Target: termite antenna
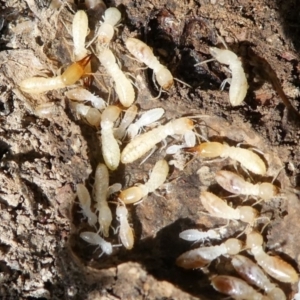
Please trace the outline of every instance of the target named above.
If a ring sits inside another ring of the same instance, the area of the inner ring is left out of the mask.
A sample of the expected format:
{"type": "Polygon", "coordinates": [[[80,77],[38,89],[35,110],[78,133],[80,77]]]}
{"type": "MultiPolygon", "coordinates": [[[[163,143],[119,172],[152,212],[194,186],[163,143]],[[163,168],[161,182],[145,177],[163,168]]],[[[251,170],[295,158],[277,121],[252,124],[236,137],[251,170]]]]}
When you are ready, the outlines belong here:
{"type": "Polygon", "coordinates": [[[179,79],[174,77],[173,79],[182,84],[190,88],[192,88],[192,86],[183,81],[179,79]]]}
{"type": "Polygon", "coordinates": [[[200,65],[205,64],[212,61],[216,61],[216,59],[215,58],[211,58],[211,59],[206,60],[198,63],[193,66],[197,66],[200,65]]]}

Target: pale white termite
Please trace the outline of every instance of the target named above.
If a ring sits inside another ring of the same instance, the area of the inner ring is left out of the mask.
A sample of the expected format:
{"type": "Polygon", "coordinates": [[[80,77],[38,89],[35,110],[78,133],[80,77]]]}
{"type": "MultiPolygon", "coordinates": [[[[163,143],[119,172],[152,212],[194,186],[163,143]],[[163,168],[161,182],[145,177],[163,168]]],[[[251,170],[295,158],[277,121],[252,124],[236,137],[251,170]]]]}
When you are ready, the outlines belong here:
{"type": "Polygon", "coordinates": [[[154,55],[150,47],[143,42],[137,39],[133,38],[128,38],[125,43],[126,47],[131,54],[140,61],[147,65],[149,68],[153,69],[154,75],[155,73],[156,80],[161,87],[166,90],[170,89],[173,84],[173,77],[170,71],[166,67],[162,65],[154,55]]]}
{"type": "Polygon", "coordinates": [[[276,256],[271,256],[266,253],[262,247],[263,243],[263,239],[262,235],[257,232],[253,231],[247,234],[246,243],[246,248],[251,250],[249,251],[254,257],[259,266],[263,268],[264,271],[272,277],[282,282],[289,283],[294,283],[298,281],[299,277],[297,273],[293,267],[289,264],[281,259],[280,257],[276,256]]]}
{"type": "Polygon", "coordinates": [[[208,231],[201,231],[197,229],[190,229],[182,231],[179,235],[180,238],[185,240],[188,241],[195,242],[199,242],[199,241],[203,242],[207,240],[215,239],[219,239],[221,238],[223,234],[225,234],[227,230],[224,228],[220,228],[219,233],[218,231],[213,229],[209,229],[208,231]]]}
{"type": "Polygon", "coordinates": [[[243,167],[252,172],[259,175],[265,175],[266,171],[266,166],[264,162],[257,154],[250,150],[237,147],[232,147],[226,144],[222,144],[218,142],[204,142],[197,146],[187,149],[188,152],[195,152],[202,158],[216,158],[214,157],[230,158],[239,162],[243,167]]]}
{"type": "Polygon", "coordinates": [[[76,114],[82,118],[84,118],[88,124],[92,126],[99,127],[100,125],[101,118],[101,114],[98,109],[89,106],[84,104],[71,101],[70,104],[71,108],[76,112],[76,114]]]}
{"type": "Polygon", "coordinates": [[[73,100],[83,102],[83,101],[87,101],[91,102],[92,106],[100,110],[103,110],[106,106],[107,105],[105,101],[100,97],[93,94],[84,88],[79,87],[65,92],[65,96],[70,99],[73,100]]]}
{"type": "Polygon", "coordinates": [[[76,188],[77,192],[77,194],[82,212],[85,217],[87,217],[89,225],[91,226],[95,226],[97,221],[97,217],[95,213],[91,211],[91,198],[89,193],[86,187],[82,184],[77,184],[76,188]]]}
{"type": "Polygon", "coordinates": [[[119,199],[126,204],[130,204],[135,203],[141,200],[142,198],[147,196],[148,194],[153,192],[161,186],[165,181],[167,177],[169,171],[169,167],[167,162],[164,160],[160,160],[158,161],[157,161],[151,173],[148,181],[144,184],[140,184],[137,186],[131,187],[127,189],[122,191],[119,196],[119,199]]]}
{"type": "Polygon", "coordinates": [[[110,43],[113,37],[114,33],[114,27],[119,23],[121,19],[121,15],[120,11],[116,8],[115,7],[111,7],[107,9],[106,9],[104,13],[103,21],[101,24],[97,34],[99,44],[100,48],[104,43],[104,45],[110,43]]]}
{"type": "Polygon", "coordinates": [[[241,61],[235,53],[229,50],[225,49],[219,49],[212,46],[209,50],[212,56],[219,62],[223,64],[229,65],[232,75],[229,92],[229,97],[230,103],[234,106],[240,105],[244,99],[246,95],[248,87],[247,79],[241,61]]]}
{"type": "Polygon", "coordinates": [[[100,231],[105,237],[109,237],[109,230],[113,218],[112,213],[107,201],[107,194],[109,186],[109,173],[106,165],[99,163],[97,166],[95,174],[95,180],[93,190],[93,194],[95,202],[96,202],[95,207],[98,213],[98,220],[100,227],[100,231]]]}
{"type": "Polygon", "coordinates": [[[226,241],[220,245],[215,246],[203,247],[198,248],[190,250],[180,255],[176,260],[176,264],[181,267],[187,269],[201,268],[205,266],[211,262],[215,259],[222,255],[234,255],[238,253],[242,250],[243,243],[239,240],[235,238],[231,238],[226,241]]]}
{"type": "Polygon", "coordinates": [[[126,130],[128,126],[132,123],[135,118],[137,114],[138,109],[136,105],[131,105],[126,111],[118,127],[114,129],[114,135],[116,139],[121,140],[123,139],[126,133],[126,130]]]}
{"type": "Polygon", "coordinates": [[[184,135],[188,131],[192,130],[194,128],[193,121],[187,118],[180,118],[171,121],[164,125],[159,126],[145,133],[135,137],[123,150],[121,156],[121,162],[125,164],[130,163],[140,158],[150,150],[158,143],[165,139],[169,135],[173,136],[174,135],[184,135]]]}
{"type": "Polygon", "coordinates": [[[35,115],[36,115],[41,118],[55,117],[58,113],[58,107],[55,103],[51,102],[47,103],[44,103],[37,106],[34,111],[35,115]]]}
{"type": "Polygon", "coordinates": [[[99,257],[101,257],[104,253],[108,255],[111,255],[112,253],[113,247],[118,245],[113,245],[110,243],[106,241],[96,233],[94,232],[82,232],[80,235],[81,238],[88,243],[94,245],[98,245],[102,250],[102,252],[99,257]]]}
{"type": "Polygon", "coordinates": [[[117,209],[116,210],[116,217],[120,224],[119,231],[119,237],[124,247],[129,250],[133,248],[134,242],[134,234],[133,230],[130,226],[128,220],[128,211],[125,205],[118,205],[117,209]]]}
{"type": "Polygon", "coordinates": [[[231,207],[225,202],[220,198],[212,193],[205,191],[201,193],[200,199],[204,207],[209,213],[212,216],[229,220],[239,220],[253,225],[258,215],[258,211],[253,208],[254,207],[248,206],[240,206],[235,209],[231,207]]]}
{"type": "Polygon", "coordinates": [[[118,118],[122,110],[116,106],[109,106],[102,112],[101,125],[101,141],[102,153],[106,166],[111,170],[116,170],[120,162],[120,150],[119,145],[117,141],[114,136],[113,131],[114,123],[118,118]]]}
{"type": "Polygon", "coordinates": [[[221,170],[216,173],[216,180],[219,185],[226,190],[234,194],[241,195],[254,196],[259,197],[266,201],[271,199],[279,194],[279,188],[270,183],[266,182],[263,183],[253,184],[244,180],[243,178],[234,173],[229,171],[221,170]]]}
{"type": "Polygon", "coordinates": [[[267,296],[263,295],[258,292],[247,283],[244,281],[238,278],[231,276],[221,275],[217,275],[219,276],[216,276],[211,279],[211,283],[214,289],[219,292],[227,295],[232,297],[233,299],[240,300],[244,299],[245,300],[269,300],[271,299],[267,296]]]}
{"type": "Polygon", "coordinates": [[[286,297],[283,291],[270,281],[270,280],[259,266],[247,257],[240,255],[236,255],[232,258],[231,262],[233,266],[239,275],[248,282],[258,287],[266,292],[270,300],[285,300],[286,297]]]}
{"type": "Polygon", "coordinates": [[[142,127],[147,126],[155,122],[161,118],[164,113],[165,112],[163,108],[155,108],[153,109],[152,109],[142,113],[141,117],[134,123],[129,126],[127,132],[130,139],[133,139],[139,132],[142,127]]]}
{"type": "Polygon", "coordinates": [[[38,77],[33,77],[23,80],[19,85],[21,90],[28,93],[35,94],[46,92],[50,90],[64,88],[75,83],[83,76],[85,72],[85,68],[91,59],[90,54],[81,60],[76,62],[72,64],[64,71],[62,75],[50,78],[38,77]]]}
{"type": "Polygon", "coordinates": [[[88,19],[87,15],[84,10],[80,10],[75,13],[72,24],[72,32],[74,52],[74,57],[75,61],[79,60],[83,58],[87,55],[87,50],[85,47],[85,40],[89,30],[88,25],[88,19]]]}
{"type": "Polygon", "coordinates": [[[125,75],[119,67],[117,63],[116,64],[116,59],[114,55],[111,50],[107,49],[101,51],[98,57],[101,63],[108,73],[112,78],[115,83],[115,91],[119,98],[119,100],[124,107],[129,107],[134,102],[135,98],[135,93],[131,82],[125,75]]]}

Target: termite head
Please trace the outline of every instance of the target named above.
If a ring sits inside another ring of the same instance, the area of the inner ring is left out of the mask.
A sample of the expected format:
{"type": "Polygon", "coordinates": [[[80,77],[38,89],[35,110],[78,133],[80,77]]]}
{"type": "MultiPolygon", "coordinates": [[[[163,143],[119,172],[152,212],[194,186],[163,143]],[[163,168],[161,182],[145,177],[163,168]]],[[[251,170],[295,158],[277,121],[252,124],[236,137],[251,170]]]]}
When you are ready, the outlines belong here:
{"type": "Polygon", "coordinates": [[[160,86],[165,90],[166,90],[170,89],[173,85],[174,81],[173,82],[173,77],[170,71],[165,67],[163,67],[155,74],[156,78],[157,81],[160,86]]]}
{"type": "Polygon", "coordinates": [[[259,196],[264,200],[268,200],[275,196],[279,194],[280,191],[278,187],[270,183],[265,182],[260,185],[259,194],[259,196]]]}
{"type": "Polygon", "coordinates": [[[205,158],[212,158],[217,157],[221,155],[223,151],[223,146],[221,143],[215,142],[206,142],[197,146],[189,148],[186,149],[187,152],[196,152],[200,157],[205,158]]]}
{"type": "Polygon", "coordinates": [[[182,135],[186,133],[188,131],[193,129],[194,127],[193,122],[191,119],[183,117],[184,118],[180,118],[173,121],[172,126],[174,133],[175,134],[182,135]]]}
{"type": "Polygon", "coordinates": [[[114,35],[114,28],[109,24],[105,23],[101,25],[101,31],[99,33],[98,38],[98,42],[101,44],[105,44],[109,43],[112,39],[114,35]]]}
{"type": "Polygon", "coordinates": [[[263,244],[263,238],[261,234],[257,232],[253,231],[247,234],[246,243],[246,247],[247,249],[251,249],[258,246],[262,246],[263,244]]]}
{"type": "Polygon", "coordinates": [[[230,255],[235,255],[239,253],[242,250],[243,244],[241,241],[235,238],[230,238],[223,244],[225,244],[227,249],[227,253],[230,255]]]}
{"type": "Polygon", "coordinates": [[[258,211],[253,208],[249,206],[239,206],[238,208],[240,212],[240,220],[247,223],[252,224],[254,223],[258,215],[258,211]]]}
{"type": "Polygon", "coordinates": [[[104,19],[105,23],[109,24],[114,27],[117,23],[118,24],[121,19],[121,15],[120,11],[116,8],[115,7],[111,7],[107,9],[104,14],[104,19]]]}
{"type": "Polygon", "coordinates": [[[209,49],[210,53],[216,60],[222,64],[230,65],[231,63],[237,59],[238,59],[237,55],[233,52],[229,50],[225,49],[219,49],[215,47],[210,47],[209,49]]]}

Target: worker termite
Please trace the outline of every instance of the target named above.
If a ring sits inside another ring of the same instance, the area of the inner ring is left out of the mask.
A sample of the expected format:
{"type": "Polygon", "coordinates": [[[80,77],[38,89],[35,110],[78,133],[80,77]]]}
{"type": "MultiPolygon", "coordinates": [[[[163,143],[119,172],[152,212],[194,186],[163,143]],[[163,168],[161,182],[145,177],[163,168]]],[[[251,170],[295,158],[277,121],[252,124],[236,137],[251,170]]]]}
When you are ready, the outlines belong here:
{"type": "Polygon", "coordinates": [[[165,111],[161,108],[154,108],[143,113],[139,119],[134,123],[129,126],[127,132],[130,139],[133,139],[139,132],[142,127],[150,125],[150,124],[155,122],[161,118],[165,111]]]}
{"type": "Polygon", "coordinates": [[[226,241],[220,245],[216,246],[202,247],[190,250],[180,255],[176,260],[176,265],[186,269],[202,268],[211,262],[215,259],[222,255],[234,255],[238,253],[242,250],[243,243],[239,240],[235,238],[231,238],[226,241]]]}
{"type": "Polygon", "coordinates": [[[215,239],[219,239],[228,231],[224,228],[220,228],[219,233],[218,231],[213,229],[209,229],[208,231],[202,231],[195,229],[190,229],[182,231],[179,235],[180,238],[186,240],[186,241],[197,242],[203,242],[207,240],[215,239]]]}
{"type": "Polygon", "coordinates": [[[240,206],[235,209],[231,207],[220,198],[209,192],[205,191],[201,193],[200,199],[204,207],[208,212],[212,216],[222,218],[230,220],[240,220],[247,223],[253,225],[259,212],[250,206],[240,206]]]}
{"type": "MultiPolygon", "coordinates": [[[[227,49],[219,49],[212,46],[209,50],[212,56],[219,62],[223,64],[229,65],[232,75],[230,82],[229,97],[230,103],[234,106],[240,105],[244,99],[246,95],[248,87],[247,79],[241,61],[235,53],[227,49]]],[[[229,80],[225,80],[223,84],[230,81],[229,80]]]]}
{"type": "Polygon", "coordinates": [[[128,189],[122,191],[119,196],[119,199],[126,204],[130,204],[135,203],[142,199],[144,197],[153,192],[161,186],[165,181],[167,177],[169,171],[169,167],[167,162],[164,160],[160,160],[158,161],[157,161],[151,173],[148,181],[144,184],[140,184],[137,186],[128,188],[128,189]]]}
{"type": "Polygon", "coordinates": [[[116,106],[109,106],[102,112],[101,129],[101,141],[102,153],[106,166],[111,170],[116,170],[120,162],[120,149],[117,141],[114,136],[113,131],[114,122],[118,119],[120,112],[121,114],[121,109],[116,106]]]}
{"type": "Polygon", "coordinates": [[[137,111],[138,109],[136,105],[132,105],[127,109],[123,118],[122,119],[120,125],[119,123],[119,127],[114,129],[114,135],[116,139],[121,140],[125,136],[127,127],[132,123],[135,118],[137,114],[137,111]]]}
{"type": "Polygon", "coordinates": [[[98,109],[79,103],[73,102],[73,100],[70,104],[71,108],[75,111],[77,115],[85,119],[88,124],[92,126],[99,127],[100,125],[101,118],[101,114],[98,109]]]}
{"type": "Polygon", "coordinates": [[[128,222],[128,211],[125,205],[118,205],[116,212],[117,220],[118,220],[120,224],[119,231],[119,237],[124,247],[129,250],[133,248],[134,242],[134,235],[133,230],[130,226],[128,222]]]}
{"type": "Polygon", "coordinates": [[[117,63],[114,55],[111,50],[107,49],[106,49],[102,51],[101,51],[98,57],[101,63],[108,73],[112,78],[115,83],[115,90],[119,98],[119,100],[124,107],[128,107],[134,102],[135,98],[135,93],[132,85],[130,81],[125,75],[119,67],[117,63]]]}
{"type": "Polygon", "coordinates": [[[297,273],[291,265],[284,261],[278,256],[271,256],[266,253],[262,247],[263,243],[263,239],[262,235],[257,232],[251,231],[253,232],[247,233],[246,244],[246,248],[251,250],[249,251],[254,257],[259,266],[261,266],[265,272],[271,276],[279,281],[289,283],[294,283],[298,281],[299,277],[297,273]]]}
{"type": "Polygon", "coordinates": [[[137,39],[133,38],[128,38],[125,43],[126,47],[131,54],[140,61],[147,65],[149,68],[153,69],[156,79],[158,83],[163,89],[167,90],[171,88],[173,84],[173,77],[170,71],[166,67],[162,65],[154,55],[150,47],[143,42],[137,39]]]}
{"type": "Polygon", "coordinates": [[[202,158],[216,158],[214,157],[230,158],[239,162],[243,167],[252,172],[258,175],[264,175],[266,172],[266,166],[263,160],[255,153],[247,149],[240,148],[236,147],[231,147],[226,144],[222,144],[218,142],[205,142],[197,146],[187,149],[188,152],[195,152],[202,158]]]}
{"type": "Polygon", "coordinates": [[[242,299],[247,300],[269,300],[269,297],[263,295],[257,292],[257,291],[244,281],[238,278],[231,276],[220,275],[213,277],[211,280],[213,288],[219,292],[227,295],[232,297],[233,299],[240,300],[242,299]]]}
{"type": "Polygon", "coordinates": [[[231,262],[233,266],[240,276],[247,281],[265,291],[270,299],[271,300],[285,300],[286,297],[283,291],[270,281],[263,271],[258,265],[248,258],[244,256],[240,255],[236,255],[232,258],[231,262]]]}
{"type": "Polygon", "coordinates": [[[216,173],[216,180],[219,185],[226,190],[234,194],[241,195],[250,195],[259,197],[266,201],[271,199],[279,194],[279,188],[270,183],[266,182],[262,183],[254,184],[247,182],[241,177],[232,172],[228,171],[221,170],[216,173]]]}
{"type": "Polygon", "coordinates": [[[48,103],[44,103],[37,106],[34,111],[35,115],[41,118],[43,118],[54,117],[58,115],[58,106],[53,103],[54,102],[50,102],[48,103]]]}
{"type": "Polygon", "coordinates": [[[34,94],[42,93],[50,90],[64,88],[75,83],[84,75],[86,65],[91,61],[91,55],[88,55],[81,60],[76,62],[72,64],[64,71],[62,75],[50,78],[38,77],[33,77],[23,80],[19,85],[20,89],[25,92],[29,93],[34,94]]]}
{"type": "Polygon", "coordinates": [[[109,230],[112,220],[112,213],[107,201],[107,194],[109,186],[109,175],[107,167],[103,164],[99,163],[97,166],[95,174],[95,180],[93,190],[93,194],[95,202],[96,202],[95,207],[98,214],[98,220],[100,227],[100,231],[105,237],[109,237],[109,230]]]}
{"type": "Polygon", "coordinates": [[[80,204],[81,209],[84,216],[87,217],[89,225],[91,226],[95,226],[97,221],[97,217],[95,213],[91,211],[91,198],[89,193],[86,187],[82,184],[77,184],[76,188],[77,192],[77,194],[80,204]]]}
{"type": "Polygon", "coordinates": [[[101,257],[105,252],[105,254],[110,255],[112,254],[113,247],[116,247],[120,245],[113,245],[110,243],[106,241],[96,233],[92,232],[82,232],[80,235],[81,238],[88,243],[93,245],[97,245],[102,249],[102,253],[98,256],[101,257]]]}
{"type": "Polygon", "coordinates": [[[82,101],[87,101],[91,102],[92,106],[100,110],[103,110],[106,106],[107,105],[105,101],[100,97],[93,94],[87,90],[79,87],[65,92],[65,96],[70,99],[72,100],[79,101],[84,102],[82,101]]]}
{"type": "Polygon", "coordinates": [[[121,157],[121,162],[125,164],[130,163],[138,159],[154,147],[158,143],[160,142],[168,136],[179,135],[184,135],[188,131],[192,130],[194,126],[193,125],[193,121],[187,118],[178,118],[180,119],[173,120],[169,122],[165,125],[162,125],[136,137],[126,146],[122,152],[121,157]]]}

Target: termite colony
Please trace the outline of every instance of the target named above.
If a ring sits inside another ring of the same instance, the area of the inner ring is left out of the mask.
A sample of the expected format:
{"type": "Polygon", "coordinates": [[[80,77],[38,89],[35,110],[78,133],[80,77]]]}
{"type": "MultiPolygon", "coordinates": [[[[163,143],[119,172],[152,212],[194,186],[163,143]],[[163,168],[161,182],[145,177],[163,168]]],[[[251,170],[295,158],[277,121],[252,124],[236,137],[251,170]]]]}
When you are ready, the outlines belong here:
{"type": "MultiPolygon", "coordinates": [[[[218,142],[203,142],[195,147],[196,117],[180,117],[166,122],[162,125],[153,124],[163,117],[164,112],[163,108],[155,108],[138,114],[138,107],[134,104],[137,94],[132,82],[119,65],[113,41],[117,26],[121,21],[121,12],[116,8],[108,8],[104,12],[100,26],[95,33],[95,37],[87,43],[85,38],[88,34],[88,17],[84,11],[80,10],[75,13],[72,25],[72,33],[74,49],[74,61],[62,74],[52,78],[34,77],[26,79],[19,83],[20,90],[27,93],[41,93],[55,89],[66,88],[91,75],[91,58],[95,55],[109,77],[119,101],[111,105],[100,97],[79,86],[66,90],[65,95],[70,101],[70,106],[79,117],[100,132],[101,150],[104,163],[99,163],[95,171],[92,197],[84,184],[79,183],[75,186],[82,214],[87,220],[90,230],[81,232],[78,236],[86,242],[101,248],[101,255],[113,255],[115,248],[122,247],[131,250],[134,246],[134,231],[128,220],[132,207],[128,210],[126,205],[136,204],[165,184],[169,174],[169,163],[182,170],[185,166],[186,158],[192,153],[201,158],[229,158],[239,163],[245,174],[251,173],[255,178],[263,178],[268,170],[264,159],[251,150],[218,142]],[[157,160],[147,182],[122,189],[121,184],[109,185],[110,172],[118,170],[120,163],[129,164],[143,157],[170,136],[184,138],[183,144],[169,146],[166,150],[166,155],[174,155],[174,160],[168,162],[164,159],[157,160]],[[118,227],[112,231],[115,216],[118,227]],[[151,124],[151,130],[144,129],[151,124]],[[113,231],[119,236],[113,238],[113,231]],[[183,163],[179,161],[178,157],[183,158],[183,163]],[[83,103],[89,101],[91,106],[83,103]],[[108,199],[114,199],[111,204],[108,199]]],[[[226,226],[205,231],[190,229],[181,232],[179,237],[188,241],[206,243],[217,239],[218,245],[195,247],[179,256],[176,261],[177,266],[186,269],[209,268],[211,264],[222,256],[230,258],[233,267],[241,278],[225,275],[211,276],[211,284],[215,289],[236,299],[286,299],[284,292],[269,279],[268,275],[280,282],[295,283],[299,280],[298,275],[291,265],[278,257],[267,254],[263,248],[263,237],[256,229],[259,211],[251,206],[242,204],[234,208],[210,191],[201,191],[200,201],[205,210],[210,216],[247,224],[244,231],[245,239],[238,237],[228,238],[226,226]],[[245,249],[255,258],[256,263],[248,257],[238,254],[245,249]],[[262,292],[257,290],[250,285],[256,286],[262,292]]],[[[248,201],[269,201],[273,198],[280,196],[281,192],[278,186],[268,182],[253,184],[233,172],[226,170],[219,170],[215,175],[215,180],[223,189],[235,195],[242,196],[248,201]]],[[[138,60],[153,70],[154,80],[162,90],[169,90],[175,82],[170,71],[158,61],[149,47],[138,38],[129,37],[125,42],[125,49],[138,60]]],[[[229,95],[232,106],[240,105],[245,97],[248,86],[246,77],[240,61],[236,54],[226,49],[210,48],[210,53],[218,62],[228,65],[232,73],[232,77],[229,95]]],[[[54,106],[46,104],[36,108],[35,113],[41,117],[46,117],[53,112],[54,106]]]]}

